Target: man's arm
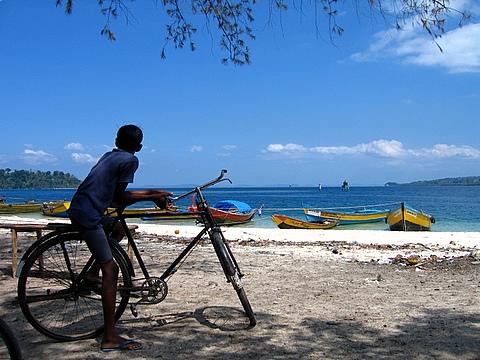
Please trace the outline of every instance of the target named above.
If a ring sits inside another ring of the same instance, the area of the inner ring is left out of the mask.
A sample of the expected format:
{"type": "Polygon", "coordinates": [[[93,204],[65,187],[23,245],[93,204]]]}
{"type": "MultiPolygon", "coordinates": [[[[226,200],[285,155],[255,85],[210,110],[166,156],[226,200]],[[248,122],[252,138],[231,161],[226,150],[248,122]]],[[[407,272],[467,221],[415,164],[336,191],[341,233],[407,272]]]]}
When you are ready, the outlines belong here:
{"type": "Polygon", "coordinates": [[[142,201],[152,201],[159,207],[166,210],[168,203],[167,198],[173,195],[172,193],[162,189],[132,190],[126,191],[128,183],[119,183],[117,186],[114,197],[114,201],[118,204],[124,206],[128,206],[137,202],[142,201]]]}

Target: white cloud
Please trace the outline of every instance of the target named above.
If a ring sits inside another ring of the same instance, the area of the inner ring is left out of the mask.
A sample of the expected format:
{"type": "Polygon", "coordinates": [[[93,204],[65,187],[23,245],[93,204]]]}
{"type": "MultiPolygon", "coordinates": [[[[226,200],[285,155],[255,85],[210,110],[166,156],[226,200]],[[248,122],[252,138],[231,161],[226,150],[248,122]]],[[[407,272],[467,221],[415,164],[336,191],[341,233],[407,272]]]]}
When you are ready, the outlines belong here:
{"type": "Polygon", "coordinates": [[[442,144],[438,144],[429,149],[423,149],[419,152],[418,156],[429,156],[439,158],[459,157],[470,158],[480,158],[480,150],[469,146],[461,146],[442,144]]]}
{"type": "Polygon", "coordinates": [[[222,157],[228,157],[232,155],[232,152],[236,150],[238,146],[230,144],[226,144],[226,145],[221,146],[222,151],[219,153],[217,153],[217,156],[222,157]]]}
{"type": "Polygon", "coordinates": [[[25,149],[21,157],[28,164],[37,165],[35,164],[47,163],[51,163],[57,160],[55,156],[46,152],[42,150],[39,150],[25,149]]]}
{"type": "Polygon", "coordinates": [[[190,151],[193,152],[199,152],[203,151],[203,147],[199,145],[192,145],[190,151]]]}
{"type": "Polygon", "coordinates": [[[99,160],[98,159],[89,154],[85,153],[72,153],[71,156],[72,160],[77,163],[95,163],[99,160]]]}
{"type": "Polygon", "coordinates": [[[323,146],[307,147],[303,145],[289,143],[285,145],[279,144],[270,144],[264,152],[267,153],[282,154],[286,156],[297,156],[301,154],[341,155],[362,155],[377,156],[392,159],[398,159],[410,157],[444,158],[459,157],[475,159],[480,159],[480,150],[466,145],[459,146],[455,145],[437,144],[430,148],[412,149],[406,148],[400,141],[379,139],[368,143],[363,143],[352,146],[323,146]]]}
{"type": "Polygon", "coordinates": [[[84,150],[84,146],[82,144],[78,143],[69,143],[63,148],[67,150],[82,151],[84,150]]]}
{"type": "Polygon", "coordinates": [[[446,32],[442,37],[437,39],[437,43],[443,50],[441,52],[437,45],[421,27],[411,27],[400,30],[392,29],[378,33],[374,35],[373,41],[367,50],[351,55],[351,59],[358,62],[373,61],[383,58],[395,58],[401,61],[402,63],[428,67],[438,67],[443,68],[452,73],[473,73],[480,72],[480,23],[471,23],[446,32]]]}
{"type": "Polygon", "coordinates": [[[267,150],[267,152],[278,153],[287,153],[285,154],[294,153],[304,152],[309,151],[304,146],[296,144],[290,143],[284,145],[282,144],[272,144],[268,145],[267,150]]]}

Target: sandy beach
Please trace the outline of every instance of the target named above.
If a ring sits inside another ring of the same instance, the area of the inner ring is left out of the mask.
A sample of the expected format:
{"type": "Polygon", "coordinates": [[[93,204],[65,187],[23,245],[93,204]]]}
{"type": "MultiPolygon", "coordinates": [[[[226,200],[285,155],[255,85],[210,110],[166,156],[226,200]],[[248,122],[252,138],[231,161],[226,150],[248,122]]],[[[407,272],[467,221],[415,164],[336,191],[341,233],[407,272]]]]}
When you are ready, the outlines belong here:
{"type": "MultiPolygon", "coordinates": [[[[236,294],[226,281],[208,240],[198,247],[169,282],[169,294],[161,304],[139,307],[136,319],[127,308],[118,325],[123,334],[143,341],[144,349],[136,352],[103,354],[99,350],[99,339],[60,343],[43,336],[27,323],[16,302],[16,280],[11,277],[10,233],[0,230],[0,278],[0,316],[11,324],[21,344],[25,358],[50,359],[150,359],[154,358],[165,359],[371,359],[387,358],[404,359],[480,359],[480,251],[480,233],[395,233],[387,231],[258,229],[231,227],[223,230],[245,274],[244,286],[258,320],[256,328],[248,329],[236,294]]],[[[180,252],[187,239],[200,230],[194,226],[140,224],[136,236],[143,255],[155,275],[159,275],[167,262],[180,252]]],[[[33,241],[33,237],[23,233],[19,239],[19,257],[33,241]]]]}

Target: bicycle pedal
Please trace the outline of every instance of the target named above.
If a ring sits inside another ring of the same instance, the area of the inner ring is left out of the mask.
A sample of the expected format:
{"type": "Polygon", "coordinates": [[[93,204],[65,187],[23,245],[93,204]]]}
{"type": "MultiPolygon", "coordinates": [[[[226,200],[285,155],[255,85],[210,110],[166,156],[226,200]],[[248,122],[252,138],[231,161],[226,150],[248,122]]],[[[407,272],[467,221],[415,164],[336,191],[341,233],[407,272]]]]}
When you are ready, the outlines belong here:
{"type": "Polygon", "coordinates": [[[138,317],[138,312],[135,305],[131,304],[130,307],[131,312],[132,314],[135,318],[138,317]]]}

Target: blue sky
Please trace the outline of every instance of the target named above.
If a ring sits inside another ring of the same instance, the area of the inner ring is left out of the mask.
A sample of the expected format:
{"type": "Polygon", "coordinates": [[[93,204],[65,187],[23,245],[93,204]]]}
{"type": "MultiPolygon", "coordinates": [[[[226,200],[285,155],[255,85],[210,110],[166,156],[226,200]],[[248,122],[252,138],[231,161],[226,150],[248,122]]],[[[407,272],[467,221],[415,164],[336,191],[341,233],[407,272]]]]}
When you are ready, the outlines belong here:
{"type": "MultiPolygon", "coordinates": [[[[132,2],[133,19],[127,26],[121,18],[112,24],[118,39],[113,44],[99,35],[104,20],[95,4],[77,4],[72,15],[67,16],[50,1],[26,0],[0,0],[0,122],[2,139],[0,147],[0,168],[67,171],[82,179],[101,154],[112,148],[117,127],[127,123],[137,123],[145,132],[144,149],[138,154],[141,164],[134,185],[172,185],[202,182],[216,175],[221,168],[227,168],[235,185],[309,184],[340,185],[344,178],[354,185],[380,185],[388,181],[402,182],[443,177],[480,175],[480,23],[477,18],[462,28],[450,28],[439,41],[443,54],[420,29],[391,30],[389,22],[362,9],[343,8],[339,20],[346,32],[333,43],[329,40],[327,19],[319,14],[317,35],[314,16],[293,10],[268,22],[265,9],[259,8],[256,14],[255,31],[258,38],[251,43],[252,64],[248,66],[221,65],[222,55],[215,32],[211,37],[200,23],[196,51],[167,49],[167,60],[160,59],[164,33],[161,12],[152,2],[132,2]]],[[[453,3],[477,16],[480,11],[477,0],[462,0],[453,3]]]]}

